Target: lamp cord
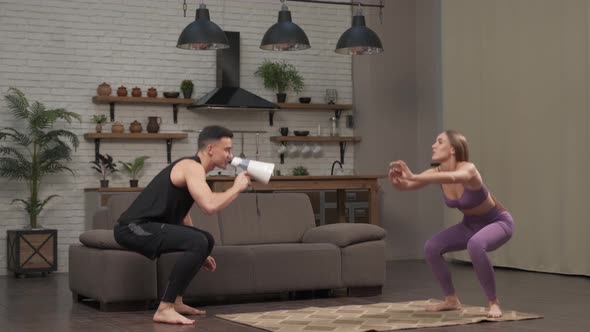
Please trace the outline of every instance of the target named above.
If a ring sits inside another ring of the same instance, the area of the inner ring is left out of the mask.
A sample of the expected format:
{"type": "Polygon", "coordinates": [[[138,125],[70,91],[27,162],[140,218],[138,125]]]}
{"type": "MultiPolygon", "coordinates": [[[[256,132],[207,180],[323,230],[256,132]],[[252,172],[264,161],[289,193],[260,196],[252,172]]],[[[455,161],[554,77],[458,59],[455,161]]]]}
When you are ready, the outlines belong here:
{"type": "Polygon", "coordinates": [[[187,5],[186,0],[184,0],[183,6],[184,16],[185,17],[186,17],[187,7],[187,5]]]}

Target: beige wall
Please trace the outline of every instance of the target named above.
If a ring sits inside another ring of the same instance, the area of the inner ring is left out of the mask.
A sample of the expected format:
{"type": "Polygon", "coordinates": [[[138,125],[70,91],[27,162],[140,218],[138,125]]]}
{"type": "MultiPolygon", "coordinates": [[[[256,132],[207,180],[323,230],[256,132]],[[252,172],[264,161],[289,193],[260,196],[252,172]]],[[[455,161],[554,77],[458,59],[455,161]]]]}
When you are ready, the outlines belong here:
{"type": "MultiPolygon", "coordinates": [[[[581,274],[590,274],[588,216],[590,211],[589,178],[589,112],[588,103],[590,85],[588,81],[590,4],[588,0],[499,0],[495,1],[475,0],[449,0],[442,2],[443,88],[444,125],[464,132],[470,143],[473,159],[479,167],[489,187],[513,214],[516,221],[516,231],[512,240],[494,256],[496,264],[540,271],[581,274]]],[[[447,213],[446,224],[457,222],[457,215],[447,213]]]]}
{"type": "MultiPolygon", "coordinates": [[[[422,0],[397,0],[385,2],[383,25],[379,22],[378,9],[365,10],[368,26],[380,36],[385,52],[379,55],[354,57],[353,64],[355,116],[356,125],[355,132],[363,141],[355,146],[355,168],[357,172],[386,174],[390,160],[403,159],[416,169],[423,169],[428,166],[430,159],[430,145],[440,126],[440,79],[439,14],[438,1],[422,0]]],[[[435,187],[416,192],[395,192],[386,181],[382,181],[380,208],[380,223],[388,232],[388,259],[417,258],[422,257],[422,247],[425,239],[442,226],[442,206],[435,187]]]]}

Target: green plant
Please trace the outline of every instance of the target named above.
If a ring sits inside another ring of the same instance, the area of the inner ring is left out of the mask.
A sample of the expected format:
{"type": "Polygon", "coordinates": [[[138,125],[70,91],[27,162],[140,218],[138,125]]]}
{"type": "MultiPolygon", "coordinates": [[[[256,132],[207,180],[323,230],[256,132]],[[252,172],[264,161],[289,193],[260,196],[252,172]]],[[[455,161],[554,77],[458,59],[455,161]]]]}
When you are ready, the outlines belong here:
{"type": "Polygon", "coordinates": [[[304,176],[309,175],[308,169],[302,166],[298,166],[294,168],[292,173],[293,173],[294,176],[304,176]]]}
{"type": "Polygon", "coordinates": [[[180,86],[181,91],[185,92],[186,91],[192,90],[194,86],[193,82],[190,80],[183,80],[181,83],[181,88],[180,86]]]}
{"type": "Polygon", "coordinates": [[[107,118],[106,115],[102,114],[100,115],[93,115],[92,120],[93,123],[99,124],[103,124],[107,122],[107,118]]]}
{"type": "Polygon", "coordinates": [[[143,168],[145,163],[145,160],[150,158],[147,156],[141,156],[134,159],[134,160],[130,162],[126,162],[120,161],[119,162],[122,166],[122,170],[123,170],[127,173],[128,173],[132,180],[137,180],[137,178],[139,174],[143,168]]]}
{"type": "Polygon", "coordinates": [[[112,157],[107,154],[103,155],[98,153],[97,158],[98,159],[91,162],[94,166],[91,167],[101,174],[101,180],[105,181],[109,175],[113,173],[118,171],[112,157]]]}
{"type": "Polygon", "coordinates": [[[276,62],[268,60],[264,60],[255,73],[255,75],[262,78],[264,83],[265,88],[277,91],[279,93],[285,93],[289,88],[296,92],[301,92],[304,86],[303,79],[294,66],[284,61],[276,62]]]}
{"type": "Polygon", "coordinates": [[[12,142],[10,146],[0,145],[0,176],[5,177],[10,181],[17,180],[23,180],[27,183],[28,191],[28,199],[13,199],[12,203],[17,202],[22,203],[29,217],[29,227],[38,228],[37,218],[46,204],[57,195],[50,195],[41,201],[39,195],[42,180],[47,175],[68,171],[74,175],[73,171],[63,163],[71,160],[72,147],[77,150],[79,143],[76,134],[64,129],[53,129],[54,124],[60,119],[70,124],[75,119],[81,122],[81,118],[77,113],[69,112],[62,108],[48,109],[41,103],[37,101],[30,104],[23,92],[16,88],[11,87],[4,97],[8,108],[15,118],[24,122],[23,130],[7,127],[0,130],[0,140],[6,140],[12,142]]]}

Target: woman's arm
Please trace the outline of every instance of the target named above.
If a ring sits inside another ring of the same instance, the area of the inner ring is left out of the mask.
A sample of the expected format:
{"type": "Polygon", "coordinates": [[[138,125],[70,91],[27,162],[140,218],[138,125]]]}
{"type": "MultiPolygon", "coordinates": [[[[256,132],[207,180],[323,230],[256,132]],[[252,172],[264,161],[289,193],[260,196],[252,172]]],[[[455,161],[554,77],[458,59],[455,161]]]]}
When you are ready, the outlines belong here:
{"type": "Polygon", "coordinates": [[[408,167],[403,161],[397,161],[392,163],[393,168],[398,168],[401,173],[401,178],[407,180],[425,184],[437,184],[460,183],[468,183],[477,177],[477,171],[475,167],[472,163],[462,163],[456,170],[452,171],[438,172],[440,171],[427,172],[423,172],[419,174],[413,174],[408,167]]]}
{"type": "MultiPolygon", "coordinates": [[[[419,189],[427,185],[429,183],[423,182],[415,181],[403,178],[401,170],[397,168],[391,168],[389,171],[389,179],[391,183],[396,189],[404,191],[414,190],[419,189]]],[[[422,172],[421,174],[426,174],[436,172],[436,169],[431,168],[422,172]]]]}

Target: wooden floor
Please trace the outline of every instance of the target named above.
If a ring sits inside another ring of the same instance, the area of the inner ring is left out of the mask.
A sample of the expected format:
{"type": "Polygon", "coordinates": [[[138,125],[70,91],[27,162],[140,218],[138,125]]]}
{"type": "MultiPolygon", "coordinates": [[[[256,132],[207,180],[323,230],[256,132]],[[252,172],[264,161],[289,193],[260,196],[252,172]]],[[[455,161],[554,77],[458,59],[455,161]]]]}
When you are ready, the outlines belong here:
{"type": "MultiPolygon", "coordinates": [[[[106,331],[110,332],[189,331],[262,331],[215,318],[214,314],[267,310],[272,310],[277,305],[271,300],[246,303],[216,305],[205,307],[208,312],[207,317],[197,318],[197,326],[175,326],[151,323],[152,311],[145,311],[108,313],[98,311],[89,304],[73,304],[68,286],[68,274],[58,273],[44,278],[40,277],[23,279],[16,279],[11,276],[0,277],[0,332],[61,332],[74,331],[85,332],[106,331]]],[[[504,308],[544,315],[544,319],[517,322],[483,323],[451,327],[422,329],[428,332],[453,331],[511,331],[528,332],[537,331],[578,332],[590,330],[590,278],[528,272],[509,269],[497,269],[497,281],[500,299],[504,308]]],[[[377,297],[350,298],[342,296],[307,300],[292,300],[287,302],[289,306],[298,307],[312,305],[323,306],[385,301],[396,302],[440,297],[440,292],[432,277],[428,268],[423,261],[391,261],[387,267],[387,279],[383,294],[377,297]]],[[[464,304],[485,305],[485,299],[469,264],[455,263],[451,267],[457,290],[464,304]]]]}

